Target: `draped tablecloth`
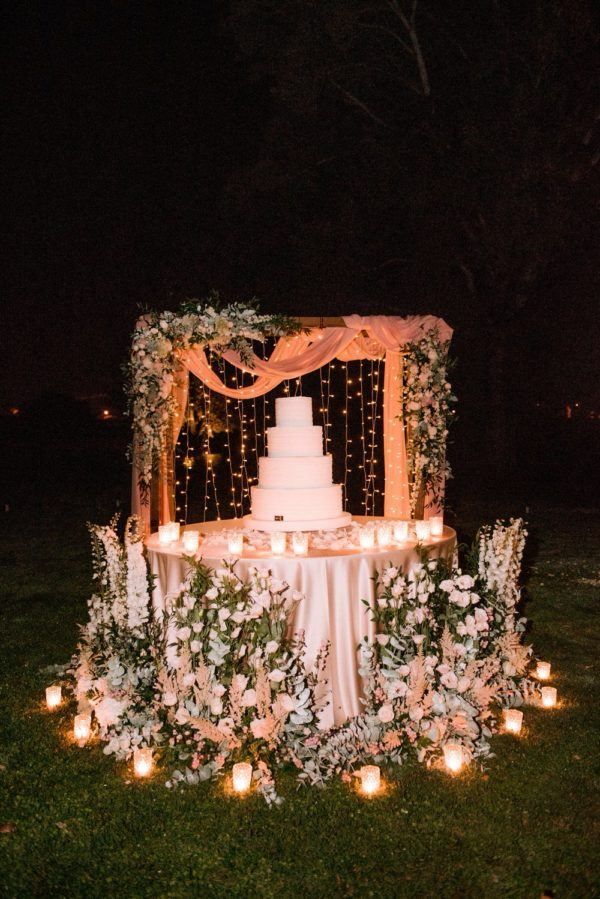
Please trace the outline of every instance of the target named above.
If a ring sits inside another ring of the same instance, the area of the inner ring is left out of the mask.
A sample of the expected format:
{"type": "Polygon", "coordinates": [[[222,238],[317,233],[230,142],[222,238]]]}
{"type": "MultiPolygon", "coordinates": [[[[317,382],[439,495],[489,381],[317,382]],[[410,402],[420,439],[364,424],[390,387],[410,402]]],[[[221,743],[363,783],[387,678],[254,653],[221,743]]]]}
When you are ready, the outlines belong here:
{"type": "MultiPolygon", "coordinates": [[[[375,603],[374,575],[391,563],[406,573],[420,560],[413,541],[383,550],[331,549],[311,549],[307,556],[297,557],[290,552],[283,556],[274,557],[270,552],[246,550],[236,564],[236,572],[244,580],[252,566],[270,569],[274,576],[283,580],[293,589],[302,592],[305,598],[295,606],[290,626],[292,632],[304,632],[307,665],[312,665],[324,643],[329,643],[327,666],[331,702],[321,720],[322,727],[342,724],[345,720],[361,712],[361,679],[358,672],[358,645],[363,637],[374,638],[375,630],[369,610],[375,603]]],[[[160,545],[156,533],[146,540],[151,570],[155,578],[153,601],[156,611],[168,611],[171,601],[178,593],[185,578],[187,566],[182,557],[184,551],[180,544],[160,545]]],[[[444,535],[426,544],[431,558],[451,558],[456,545],[456,532],[444,526],[444,535]]],[[[218,567],[224,558],[231,558],[224,543],[222,548],[212,543],[203,547],[202,538],[196,558],[201,558],[211,567],[218,567]]],[[[202,535],[242,525],[240,521],[217,521],[188,526],[185,530],[199,530],[202,535]]]]}

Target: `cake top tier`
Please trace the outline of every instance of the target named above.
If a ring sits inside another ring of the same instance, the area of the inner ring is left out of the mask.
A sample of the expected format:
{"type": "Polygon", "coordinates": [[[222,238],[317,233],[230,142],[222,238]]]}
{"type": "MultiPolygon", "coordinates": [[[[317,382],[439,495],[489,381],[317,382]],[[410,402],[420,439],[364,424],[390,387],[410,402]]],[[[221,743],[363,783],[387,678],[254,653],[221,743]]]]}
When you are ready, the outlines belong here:
{"type": "Polygon", "coordinates": [[[276,398],[275,402],[276,422],[277,427],[288,428],[304,427],[311,426],[313,422],[312,401],[311,397],[299,396],[291,397],[276,398]]]}

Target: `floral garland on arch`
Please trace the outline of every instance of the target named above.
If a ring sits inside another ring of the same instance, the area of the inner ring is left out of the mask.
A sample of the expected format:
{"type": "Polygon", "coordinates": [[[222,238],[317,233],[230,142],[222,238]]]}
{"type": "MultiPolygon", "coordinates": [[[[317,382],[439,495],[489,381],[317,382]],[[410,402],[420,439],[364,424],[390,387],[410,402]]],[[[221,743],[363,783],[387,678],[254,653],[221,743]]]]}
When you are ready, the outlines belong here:
{"type": "Polygon", "coordinates": [[[252,361],[252,341],[262,341],[266,338],[296,334],[302,330],[300,322],[284,315],[260,313],[258,302],[255,298],[249,302],[233,302],[222,306],[217,292],[212,292],[206,301],[186,300],[178,311],[148,312],[144,317],[144,326],[136,328],[132,337],[131,357],[125,368],[128,408],[133,420],[134,439],[130,451],[139,473],[139,482],[143,492],[147,493],[151,480],[153,467],[168,446],[169,426],[176,411],[172,391],[179,368],[179,355],[194,346],[206,347],[220,354],[228,350],[236,350],[244,362],[250,366],[252,361]]]}
{"type": "Polygon", "coordinates": [[[152,612],[149,577],[136,522],[128,522],[123,543],[117,537],[115,520],[106,528],[92,527],[97,591],[89,603],[89,617],[72,663],[73,689],[80,710],[92,710],[105,753],[127,760],[137,747],[153,747],[170,787],[218,778],[237,760],[252,760],[256,787],[268,802],[278,802],[274,771],[291,763],[301,783],[321,785],[336,775],[348,780],[363,763],[401,764],[410,756],[429,766],[440,766],[446,741],[459,741],[466,759],[483,759],[490,754],[490,738],[498,730],[501,708],[539,702],[539,684],[529,676],[533,650],[522,642],[526,621],[518,614],[520,571],[525,535],[521,519],[482,528],[464,570],[426,557],[407,574],[389,565],[378,578],[376,605],[371,611],[376,624],[377,638],[360,644],[360,671],[364,687],[364,712],[337,729],[323,730],[318,723],[327,698],[325,647],[311,669],[305,662],[302,636],[289,634],[290,615],[303,597],[272,576],[268,569],[253,569],[247,581],[240,580],[232,563],[214,571],[190,558],[189,575],[166,618],[158,620],[152,612]]]}
{"type": "Polygon", "coordinates": [[[451,470],[446,457],[446,446],[449,425],[456,400],[446,376],[451,365],[448,358],[449,343],[441,341],[438,330],[434,327],[419,339],[406,345],[406,354],[403,384],[403,398],[404,418],[407,429],[407,455],[409,470],[411,515],[415,517],[427,493],[430,506],[436,504],[443,498],[445,480],[451,476],[451,470]]]}

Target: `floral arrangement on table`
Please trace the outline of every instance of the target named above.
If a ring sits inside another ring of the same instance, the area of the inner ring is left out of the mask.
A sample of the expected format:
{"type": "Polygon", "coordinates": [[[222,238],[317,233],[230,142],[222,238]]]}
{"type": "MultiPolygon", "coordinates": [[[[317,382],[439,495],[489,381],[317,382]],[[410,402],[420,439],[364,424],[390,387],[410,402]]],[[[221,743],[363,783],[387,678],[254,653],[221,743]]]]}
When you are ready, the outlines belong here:
{"type": "Polygon", "coordinates": [[[456,400],[447,377],[450,364],[448,358],[448,343],[440,339],[438,329],[430,330],[419,339],[406,345],[403,387],[404,420],[407,428],[407,457],[409,469],[411,515],[418,518],[418,507],[426,498],[429,506],[436,505],[443,497],[445,480],[452,475],[446,456],[446,445],[449,425],[456,400]]]}
{"type": "Polygon", "coordinates": [[[89,602],[89,618],[71,668],[79,709],[93,709],[104,751],[124,760],[140,745],[157,749],[170,786],[192,784],[220,776],[237,760],[251,760],[257,787],[269,802],[278,801],[273,774],[280,765],[292,763],[301,782],[320,785],[337,774],[347,779],[365,762],[402,764],[410,755],[432,767],[440,764],[448,741],[460,743],[465,759],[483,759],[490,754],[490,738],[497,730],[502,709],[538,702],[539,685],[528,676],[533,650],[522,643],[526,620],[519,616],[519,577],[525,538],[521,519],[482,528],[464,568],[425,557],[406,574],[390,565],[378,576],[376,605],[371,610],[378,631],[373,643],[364,638],[360,646],[360,671],[364,686],[364,712],[332,731],[319,728],[319,717],[326,701],[326,648],[309,670],[302,637],[289,635],[290,617],[302,597],[265,570],[254,568],[246,582],[239,578],[232,562],[215,571],[189,558],[189,575],[165,620],[153,617],[146,564],[135,521],[128,522],[123,543],[119,541],[114,520],[108,528],[92,527],[97,591],[89,602]]]}
{"type": "Polygon", "coordinates": [[[296,334],[302,330],[300,323],[295,319],[279,314],[262,314],[256,301],[221,304],[218,293],[214,292],[204,301],[186,300],[177,311],[149,312],[143,316],[133,334],[130,360],[126,367],[126,390],[129,408],[133,421],[134,435],[131,452],[138,469],[140,486],[147,493],[151,479],[153,466],[168,447],[169,426],[176,411],[172,390],[180,369],[179,355],[195,346],[207,347],[221,354],[228,350],[237,351],[244,363],[252,367],[252,343],[270,337],[296,334]]]}

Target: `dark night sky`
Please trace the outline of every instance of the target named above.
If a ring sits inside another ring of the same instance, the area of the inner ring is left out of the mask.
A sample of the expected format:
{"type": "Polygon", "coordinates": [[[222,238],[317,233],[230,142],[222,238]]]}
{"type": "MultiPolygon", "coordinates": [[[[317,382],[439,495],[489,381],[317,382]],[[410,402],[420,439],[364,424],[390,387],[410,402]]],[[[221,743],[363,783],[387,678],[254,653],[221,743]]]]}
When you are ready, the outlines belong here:
{"type": "MultiPolygon", "coordinates": [[[[0,405],[21,403],[48,389],[83,396],[120,390],[120,367],[139,304],[174,307],[181,295],[198,295],[212,287],[249,296],[256,291],[270,308],[309,313],[348,311],[436,312],[464,330],[473,325],[458,264],[447,279],[443,267],[426,263],[438,249],[417,219],[405,228],[406,212],[387,214],[394,201],[387,182],[379,182],[372,167],[365,172],[368,200],[355,198],[340,173],[349,171],[371,139],[370,122],[356,122],[356,112],[327,95],[321,118],[302,129],[303,94],[286,109],[267,55],[261,70],[261,45],[249,54],[244,44],[245,26],[230,20],[257,3],[69,3],[12,4],[6,31],[9,77],[5,86],[4,203],[8,213],[3,241],[5,313],[1,333],[5,372],[0,388],[0,405]],[[324,140],[310,159],[319,176],[310,175],[311,205],[299,202],[306,185],[285,183],[278,204],[279,182],[288,170],[303,173],[302,136],[309,143],[324,140]],[[403,260],[386,279],[371,283],[364,272],[381,271],[394,254],[403,260]],[[353,271],[354,246],[366,246],[364,257],[353,271]]],[[[569,249],[544,268],[522,322],[522,343],[532,348],[524,377],[541,393],[547,383],[561,400],[572,395],[598,403],[598,269],[593,226],[572,231],[569,249]]],[[[437,55],[432,66],[434,88],[448,100],[458,88],[451,58],[437,55]]],[[[597,182],[588,175],[577,211],[592,223],[597,207],[597,182]]],[[[486,190],[491,176],[473,169],[463,171],[469,194],[486,190]]],[[[269,51],[279,38],[269,12],[257,27],[269,51]]],[[[315,56],[314,42],[299,43],[295,36],[296,72],[304,72],[304,59],[315,56]]],[[[479,44],[483,32],[494,43],[483,14],[464,41],[479,44]]],[[[398,96],[399,122],[411,120],[413,99],[398,96]]],[[[410,168],[396,190],[404,202],[413,175],[410,168]]],[[[507,76],[506,94],[519,92],[519,75],[507,76]]],[[[593,84],[593,73],[584,60],[580,78],[593,84]]],[[[436,167],[417,174],[424,179],[438,176],[436,167]]],[[[554,141],[553,122],[539,123],[554,141]]],[[[447,252],[442,224],[439,252],[447,252]]],[[[435,207],[443,221],[445,214],[438,199],[435,207]]],[[[433,35],[427,48],[436,55],[433,35]]],[[[473,12],[472,3],[455,6],[473,12]]]]}

